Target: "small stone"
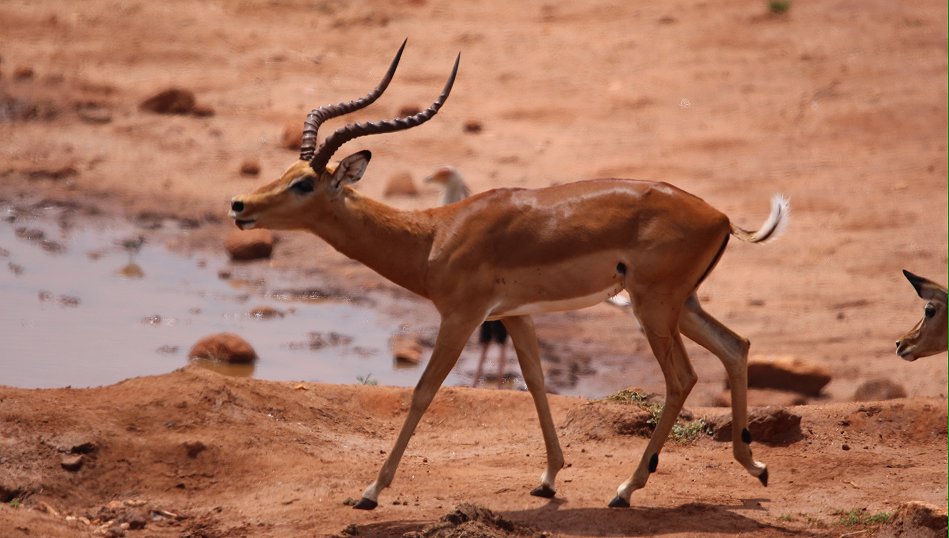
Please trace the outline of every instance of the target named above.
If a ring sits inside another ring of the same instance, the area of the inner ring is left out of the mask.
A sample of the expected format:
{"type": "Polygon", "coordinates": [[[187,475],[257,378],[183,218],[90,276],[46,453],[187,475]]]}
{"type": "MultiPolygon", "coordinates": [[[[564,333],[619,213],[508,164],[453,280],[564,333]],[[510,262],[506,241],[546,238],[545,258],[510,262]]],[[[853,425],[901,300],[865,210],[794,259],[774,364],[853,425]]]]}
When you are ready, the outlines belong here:
{"type": "Polygon", "coordinates": [[[140,279],[144,277],[144,272],[142,268],[138,264],[134,263],[128,263],[118,270],[118,274],[125,278],[132,279],[140,279]]]}
{"type": "Polygon", "coordinates": [[[249,313],[249,316],[256,319],[271,319],[284,317],[284,313],[271,307],[263,306],[253,308],[249,313]]]}
{"type": "Polygon", "coordinates": [[[247,159],[242,162],[240,167],[240,171],[241,175],[250,176],[258,176],[261,170],[261,167],[259,163],[256,159],[247,159]]]}
{"type": "Polygon", "coordinates": [[[189,352],[188,357],[192,359],[204,359],[232,363],[252,363],[257,357],[256,352],[248,342],[236,334],[224,332],[212,335],[203,338],[194,345],[189,352]]]}
{"type": "Polygon", "coordinates": [[[346,335],[335,332],[331,332],[327,334],[316,332],[310,332],[308,335],[308,341],[307,346],[312,350],[318,350],[327,347],[332,346],[347,345],[351,343],[353,339],[346,335]]]}
{"type": "Polygon", "coordinates": [[[39,229],[33,228],[19,227],[15,229],[15,235],[20,238],[30,241],[40,241],[45,239],[45,232],[39,229]]]}
{"type": "Polygon", "coordinates": [[[34,76],[34,71],[32,67],[26,66],[18,66],[14,69],[13,76],[14,80],[23,81],[32,79],[34,76]]]}
{"type": "Polygon", "coordinates": [[[75,472],[80,470],[84,462],[84,456],[81,454],[73,454],[62,457],[60,464],[62,468],[66,470],[71,472],[75,472]]]}
{"type": "Polygon", "coordinates": [[[408,365],[416,365],[420,363],[422,358],[423,347],[417,338],[410,335],[400,334],[396,334],[390,340],[390,347],[392,351],[394,360],[399,364],[408,365]]]}
{"type": "Polygon", "coordinates": [[[195,97],[193,92],[185,89],[173,87],[162,91],[148,98],[139,104],[139,109],[146,111],[161,114],[189,114],[193,112],[195,107],[195,97]]]}
{"type": "Polygon", "coordinates": [[[470,134],[476,134],[481,133],[483,129],[483,125],[480,121],[476,120],[469,120],[464,123],[463,128],[463,132],[470,134]]]}
{"type": "Polygon", "coordinates": [[[418,191],[410,174],[408,173],[400,173],[391,177],[383,193],[385,197],[398,196],[418,196],[418,191]]]}
{"type": "Polygon", "coordinates": [[[231,260],[238,261],[245,261],[270,258],[275,241],[274,233],[269,230],[259,229],[253,229],[251,230],[231,232],[225,239],[225,248],[231,260]]]}
{"type": "Polygon", "coordinates": [[[847,451],[851,450],[851,448],[849,444],[844,443],[841,447],[842,450],[847,451]]]}
{"type": "Polygon", "coordinates": [[[192,114],[197,117],[210,117],[215,115],[215,110],[209,105],[200,103],[194,105],[191,111],[192,114]]]}
{"type": "Polygon", "coordinates": [[[94,438],[87,434],[80,432],[68,432],[57,436],[48,440],[49,444],[61,452],[73,454],[88,454],[94,452],[97,447],[94,438]]]}
{"type": "Polygon", "coordinates": [[[853,401],[877,401],[903,398],[907,397],[907,393],[904,387],[896,382],[886,378],[877,378],[866,381],[857,388],[853,397],[853,401]]]}
{"type": "Polygon", "coordinates": [[[77,106],[76,113],[82,121],[92,124],[105,124],[112,121],[112,113],[110,109],[104,106],[94,103],[88,103],[77,106]]]}
{"type": "Polygon", "coordinates": [[[755,358],[748,361],[748,388],[766,388],[797,392],[811,396],[817,396],[830,381],[832,377],[830,369],[825,365],[821,363],[795,357],[776,357],[772,358],[755,358]]]}
{"type": "Polygon", "coordinates": [[[285,125],[281,139],[281,146],[287,149],[294,150],[299,150],[302,143],[302,139],[303,125],[298,121],[292,121],[285,124],[285,125]]]}
{"type": "Polygon", "coordinates": [[[68,307],[77,307],[81,302],[79,298],[74,296],[64,295],[60,295],[57,299],[57,301],[60,305],[68,307]]]}
{"type": "Polygon", "coordinates": [[[187,442],[184,442],[183,445],[189,458],[196,458],[199,454],[207,449],[207,446],[203,442],[199,441],[191,441],[187,442]]]}
{"type": "Polygon", "coordinates": [[[109,527],[103,532],[103,536],[107,538],[120,538],[126,536],[126,532],[121,526],[115,525],[110,527],[109,527]]]}
{"type": "Polygon", "coordinates": [[[68,162],[41,163],[23,170],[23,172],[29,179],[36,180],[46,179],[58,181],[76,176],[79,172],[73,163],[68,162]]]}
{"type": "Polygon", "coordinates": [[[410,104],[404,105],[399,109],[398,114],[401,117],[412,116],[421,112],[422,110],[419,106],[410,104]]]}

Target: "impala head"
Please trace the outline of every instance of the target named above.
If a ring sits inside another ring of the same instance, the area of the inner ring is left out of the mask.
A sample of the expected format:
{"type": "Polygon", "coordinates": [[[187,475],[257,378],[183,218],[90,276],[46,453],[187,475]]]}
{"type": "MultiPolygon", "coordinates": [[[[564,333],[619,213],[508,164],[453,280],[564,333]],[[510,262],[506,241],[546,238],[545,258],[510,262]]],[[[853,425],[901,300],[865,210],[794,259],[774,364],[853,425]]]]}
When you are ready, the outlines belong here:
{"type": "Polygon", "coordinates": [[[323,106],[311,111],[305,119],[299,160],[284,171],[280,178],[255,190],[251,193],[234,197],[231,202],[230,216],[239,228],[296,229],[306,228],[306,222],[321,215],[327,204],[340,199],[345,187],[358,181],[365,171],[371,156],[369,151],[361,151],[348,156],[338,162],[329,162],[335,152],[345,143],[357,137],[405,130],[426,122],[435,115],[447,99],[455,79],[460,59],[458,54],[449,78],[437,99],[430,107],[416,114],[399,118],[374,122],[348,124],[329,135],[316,150],[317,129],[326,120],[364,108],[373,102],[385,91],[395,72],[406,43],[404,41],[381,82],[368,94],[356,100],[323,106]]]}
{"type": "Polygon", "coordinates": [[[903,360],[911,361],[923,357],[947,351],[947,289],[936,283],[907,271],[903,269],[903,273],[913,286],[921,298],[927,301],[924,310],[924,317],[908,332],[896,341],[897,353],[903,360]]]}

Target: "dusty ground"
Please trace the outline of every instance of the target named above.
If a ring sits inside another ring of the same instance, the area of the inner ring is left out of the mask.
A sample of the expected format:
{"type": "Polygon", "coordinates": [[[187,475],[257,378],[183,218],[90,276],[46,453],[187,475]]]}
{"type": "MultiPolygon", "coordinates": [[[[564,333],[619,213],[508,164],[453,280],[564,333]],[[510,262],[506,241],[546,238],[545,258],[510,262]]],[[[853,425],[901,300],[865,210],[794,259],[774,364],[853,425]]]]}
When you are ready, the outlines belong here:
{"type": "MultiPolygon", "coordinates": [[[[628,512],[608,512],[602,507],[638,457],[644,440],[614,436],[596,440],[564,430],[569,462],[557,504],[525,496],[541,469],[542,446],[525,394],[451,389],[437,398],[381,508],[370,514],[353,512],[341,503],[369,483],[400,422],[409,393],[402,389],[281,384],[228,379],[193,370],[91,390],[0,391],[3,430],[0,483],[7,497],[26,497],[20,508],[0,508],[0,528],[33,535],[74,536],[85,524],[65,521],[65,516],[108,517],[98,511],[161,510],[181,516],[149,519],[144,535],[298,535],[336,533],[355,522],[361,535],[396,535],[422,527],[467,500],[556,536],[729,533],[842,535],[835,511],[892,511],[904,500],[946,503],[946,356],[906,364],[893,356],[893,340],[920,317],[922,305],[898,271],[904,268],[945,282],[947,262],[947,7],[944,3],[836,2],[794,3],[786,16],[768,16],[765,3],[672,1],[659,4],[462,2],[122,2],[92,0],[78,4],[14,1],[0,4],[0,198],[18,204],[59,202],[139,220],[163,216],[187,222],[179,248],[218,249],[230,228],[224,217],[228,198],[276,175],[296,157],[279,143],[284,127],[316,105],[360,95],[376,82],[401,39],[411,39],[399,72],[387,95],[358,119],[394,116],[402,107],[425,105],[437,94],[457,50],[463,54],[460,76],[446,108],[424,128],[351,144],[375,152],[362,190],[379,198],[389,177],[408,172],[417,181],[441,163],[456,164],[476,191],[504,185],[534,187],[600,175],[668,180],[708,200],[746,228],[762,221],[771,192],[785,192],[794,204],[790,231],[780,242],[759,247],[734,243],[700,292],[709,310],[753,341],[752,355],[789,355],[821,361],[835,373],[823,399],[800,408],[806,438],[788,446],[756,449],[772,467],[771,487],[765,491],[730,462],[728,448],[707,439],[665,450],[662,467],[628,512]],[[141,100],[173,84],[191,90],[216,113],[210,117],[152,115],[138,110],[141,100]],[[869,413],[849,401],[857,384],[877,376],[896,380],[913,396],[869,413]],[[59,467],[71,435],[87,436],[93,447],[75,474],[59,467]],[[238,167],[247,157],[261,163],[262,177],[242,177],[238,167]],[[183,442],[206,446],[190,458],[183,442]],[[483,126],[477,134],[462,129],[470,121],[483,126]]],[[[661,376],[653,362],[622,367],[623,355],[646,353],[645,343],[623,313],[604,307],[538,319],[540,337],[561,354],[582,350],[595,370],[599,360],[611,363],[610,383],[661,391],[661,376]]],[[[408,323],[431,328],[434,312],[309,236],[284,233],[271,265],[353,293],[381,291],[404,299],[408,323]]],[[[687,405],[709,405],[721,390],[723,375],[715,358],[691,347],[701,382],[687,405]]],[[[426,191],[419,197],[388,200],[403,208],[436,204],[440,194],[426,191]]],[[[555,398],[558,425],[584,400],[555,398]]]]}

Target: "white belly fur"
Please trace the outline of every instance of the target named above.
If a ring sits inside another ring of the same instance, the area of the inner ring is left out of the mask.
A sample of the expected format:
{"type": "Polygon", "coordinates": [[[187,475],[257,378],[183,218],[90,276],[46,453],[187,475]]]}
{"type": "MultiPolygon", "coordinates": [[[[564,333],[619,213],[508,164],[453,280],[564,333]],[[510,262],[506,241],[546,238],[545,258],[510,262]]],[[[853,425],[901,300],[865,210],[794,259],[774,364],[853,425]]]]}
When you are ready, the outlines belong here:
{"type": "Polygon", "coordinates": [[[521,305],[502,311],[491,312],[487,319],[491,320],[509,316],[529,315],[552,312],[575,310],[592,306],[604,301],[620,292],[624,288],[618,283],[610,287],[589,295],[560,300],[531,303],[521,305]]]}

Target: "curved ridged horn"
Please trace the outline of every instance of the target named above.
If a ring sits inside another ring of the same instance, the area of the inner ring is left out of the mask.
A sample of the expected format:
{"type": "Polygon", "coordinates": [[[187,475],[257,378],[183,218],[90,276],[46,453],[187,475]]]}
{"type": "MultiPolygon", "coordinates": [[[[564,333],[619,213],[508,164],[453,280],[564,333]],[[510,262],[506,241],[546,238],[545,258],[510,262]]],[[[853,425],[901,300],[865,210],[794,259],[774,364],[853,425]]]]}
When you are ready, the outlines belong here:
{"type": "Polygon", "coordinates": [[[307,116],[304,125],[300,153],[300,160],[308,160],[312,159],[316,145],[317,133],[320,126],[326,120],[361,109],[371,104],[380,97],[392,80],[407,42],[407,37],[403,42],[380,83],[368,94],[361,98],[347,102],[341,102],[334,105],[325,105],[312,110],[307,116]]]}
{"type": "Polygon", "coordinates": [[[323,172],[333,154],[345,143],[358,137],[375,134],[388,133],[408,129],[419,125],[429,120],[437,113],[449,96],[456,76],[460,61],[460,52],[456,59],[450,75],[442,91],[434,103],[426,109],[416,114],[400,118],[375,122],[359,123],[352,123],[338,129],[325,139],[310,162],[310,166],[319,174],[323,172]]]}

